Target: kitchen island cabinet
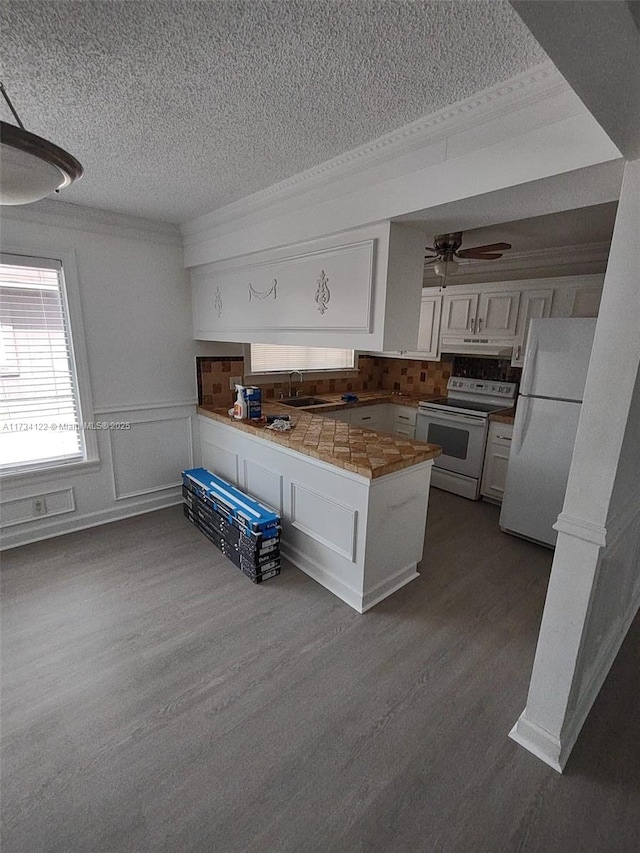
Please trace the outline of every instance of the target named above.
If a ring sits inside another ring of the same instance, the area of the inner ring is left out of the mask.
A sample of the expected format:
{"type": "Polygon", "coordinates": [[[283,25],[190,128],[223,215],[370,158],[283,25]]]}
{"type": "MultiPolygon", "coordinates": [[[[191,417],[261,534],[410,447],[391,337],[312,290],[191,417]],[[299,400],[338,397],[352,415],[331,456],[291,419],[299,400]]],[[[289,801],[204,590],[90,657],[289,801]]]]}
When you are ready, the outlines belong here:
{"type": "Polygon", "coordinates": [[[224,410],[199,408],[202,464],[279,512],[283,520],[282,555],[361,614],[418,576],[417,566],[422,556],[432,464],[440,450],[437,446],[385,434],[306,412],[295,413],[295,428],[284,435],[246,422],[232,422],[224,410]]]}

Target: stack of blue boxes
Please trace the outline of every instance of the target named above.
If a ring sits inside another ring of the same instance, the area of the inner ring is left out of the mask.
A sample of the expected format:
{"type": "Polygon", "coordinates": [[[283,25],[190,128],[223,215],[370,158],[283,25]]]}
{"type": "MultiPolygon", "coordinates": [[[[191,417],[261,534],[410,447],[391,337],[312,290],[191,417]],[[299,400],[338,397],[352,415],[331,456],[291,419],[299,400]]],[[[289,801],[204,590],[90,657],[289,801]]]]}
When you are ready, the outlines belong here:
{"type": "Polygon", "coordinates": [[[280,542],[281,520],[279,515],[204,468],[195,468],[183,472],[183,507],[185,516],[205,535],[246,575],[255,583],[260,583],[280,574],[280,542]]]}

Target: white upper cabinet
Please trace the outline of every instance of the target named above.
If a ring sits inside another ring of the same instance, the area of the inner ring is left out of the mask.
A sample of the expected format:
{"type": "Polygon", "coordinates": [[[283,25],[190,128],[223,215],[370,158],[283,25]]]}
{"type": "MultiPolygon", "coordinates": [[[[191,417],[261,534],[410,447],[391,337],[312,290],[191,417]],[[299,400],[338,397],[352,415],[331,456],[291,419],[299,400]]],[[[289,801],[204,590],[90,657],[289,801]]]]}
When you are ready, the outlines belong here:
{"type": "Polygon", "coordinates": [[[479,292],[464,292],[453,287],[446,290],[443,300],[441,326],[441,336],[459,338],[473,336],[478,304],[479,292]]]}
{"type": "Polygon", "coordinates": [[[423,359],[437,360],[439,356],[440,324],[441,316],[442,297],[439,292],[435,293],[428,289],[424,289],[422,294],[418,335],[417,351],[423,359]]]}
{"type": "Polygon", "coordinates": [[[418,333],[424,250],[424,234],[412,228],[388,222],[296,245],[193,268],[191,274],[195,339],[273,343],[373,350],[414,348],[418,333]]]}
{"type": "Polygon", "coordinates": [[[511,365],[520,367],[524,364],[525,346],[530,320],[547,318],[551,316],[554,294],[554,288],[545,288],[541,289],[527,289],[522,291],[516,333],[516,338],[511,365]]]}
{"type": "MultiPolygon", "coordinates": [[[[508,339],[514,336],[517,324],[520,293],[518,289],[486,289],[475,284],[472,289],[462,285],[459,290],[454,286],[447,289],[443,300],[442,335],[447,340],[491,338],[508,339]]],[[[513,282],[508,285],[513,288],[513,282]]]]}
{"type": "Polygon", "coordinates": [[[579,317],[592,318],[598,316],[599,308],[604,280],[604,274],[591,274],[593,275],[570,276],[549,280],[548,285],[554,287],[554,298],[551,316],[556,317],[579,317]]]}
{"type": "Polygon", "coordinates": [[[515,335],[517,323],[520,293],[517,289],[512,291],[488,292],[480,292],[478,300],[478,307],[474,330],[476,335],[482,337],[509,338],[515,335]]]}

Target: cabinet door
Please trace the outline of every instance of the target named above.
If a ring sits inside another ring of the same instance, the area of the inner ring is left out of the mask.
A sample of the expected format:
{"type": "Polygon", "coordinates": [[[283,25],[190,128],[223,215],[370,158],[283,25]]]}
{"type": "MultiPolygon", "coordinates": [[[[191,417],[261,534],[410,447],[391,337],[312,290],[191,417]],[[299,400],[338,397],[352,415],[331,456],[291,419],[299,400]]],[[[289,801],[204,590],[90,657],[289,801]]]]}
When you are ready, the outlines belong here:
{"type": "Polygon", "coordinates": [[[554,285],[554,297],[552,311],[552,317],[597,317],[598,313],[604,279],[604,274],[591,274],[593,275],[565,277],[547,282],[554,285]]]}
{"type": "Polygon", "coordinates": [[[602,294],[602,285],[598,284],[594,284],[576,288],[572,295],[571,317],[590,318],[598,317],[599,308],[602,294]]]}
{"type": "Polygon", "coordinates": [[[491,423],[485,458],[481,487],[481,494],[497,502],[502,502],[506,481],[513,426],[507,424],[491,423]]]}
{"type": "Polygon", "coordinates": [[[454,334],[460,337],[472,335],[476,320],[478,301],[478,293],[459,294],[447,292],[444,296],[443,301],[441,325],[441,335],[454,334]]]}
{"type": "Polygon", "coordinates": [[[480,292],[475,331],[476,335],[483,337],[491,337],[506,338],[514,336],[516,332],[520,291],[480,292]]]}
{"type": "Polygon", "coordinates": [[[442,306],[442,295],[424,294],[422,295],[417,349],[425,359],[439,359],[439,342],[440,322],[442,306]]]}
{"type": "Polygon", "coordinates": [[[534,290],[525,290],[521,293],[520,306],[511,366],[521,367],[524,363],[525,349],[530,319],[541,319],[550,317],[551,313],[554,293],[553,288],[534,290]]]}

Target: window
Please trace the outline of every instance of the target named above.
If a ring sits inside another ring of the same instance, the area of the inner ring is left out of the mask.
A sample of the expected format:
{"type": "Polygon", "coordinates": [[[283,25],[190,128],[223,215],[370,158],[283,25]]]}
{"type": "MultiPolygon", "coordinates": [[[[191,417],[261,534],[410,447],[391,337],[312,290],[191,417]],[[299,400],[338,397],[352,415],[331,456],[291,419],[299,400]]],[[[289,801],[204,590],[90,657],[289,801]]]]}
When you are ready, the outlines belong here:
{"type": "Polygon", "coordinates": [[[83,431],[76,368],[68,312],[62,263],[58,260],[4,254],[0,255],[0,465],[4,472],[36,470],[43,467],[86,460],[87,456],[83,431]]]}
{"type": "Polygon", "coordinates": [[[329,370],[342,370],[354,368],[354,350],[348,349],[295,346],[287,346],[264,344],[250,344],[250,373],[264,373],[275,372],[286,373],[296,370],[316,371],[329,370]]]}

